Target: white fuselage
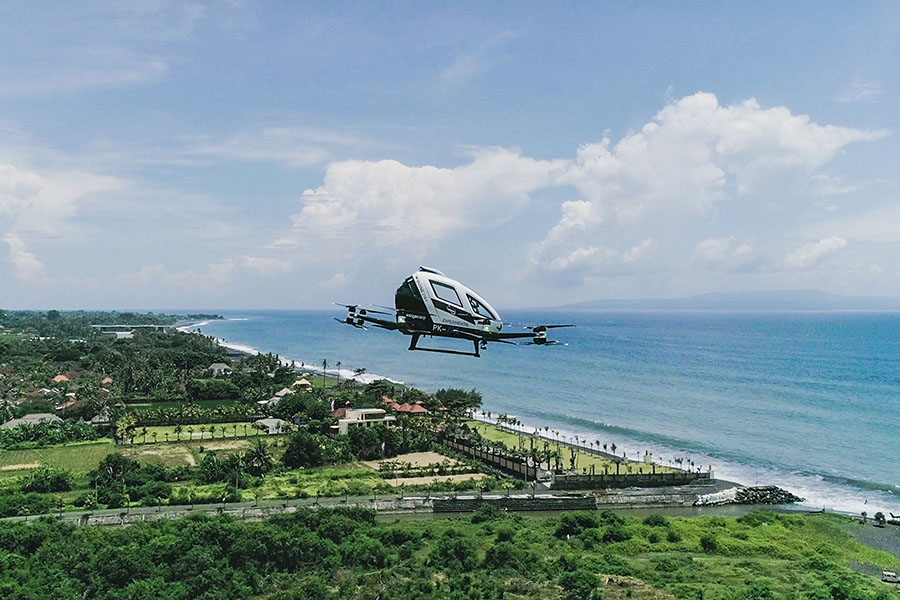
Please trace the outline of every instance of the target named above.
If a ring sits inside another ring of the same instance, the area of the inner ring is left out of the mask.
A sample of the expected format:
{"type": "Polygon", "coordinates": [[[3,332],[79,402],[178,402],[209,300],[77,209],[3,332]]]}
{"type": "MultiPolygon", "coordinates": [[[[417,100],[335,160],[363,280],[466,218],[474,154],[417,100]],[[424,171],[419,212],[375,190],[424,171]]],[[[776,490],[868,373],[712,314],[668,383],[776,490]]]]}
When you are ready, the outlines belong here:
{"type": "Polygon", "coordinates": [[[434,270],[423,267],[412,276],[419,293],[429,312],[434,330],[439,332],[444,327],[499,333],[502,329],[502,322],[497,312],[479,295],[470,288],[434,270]]]}

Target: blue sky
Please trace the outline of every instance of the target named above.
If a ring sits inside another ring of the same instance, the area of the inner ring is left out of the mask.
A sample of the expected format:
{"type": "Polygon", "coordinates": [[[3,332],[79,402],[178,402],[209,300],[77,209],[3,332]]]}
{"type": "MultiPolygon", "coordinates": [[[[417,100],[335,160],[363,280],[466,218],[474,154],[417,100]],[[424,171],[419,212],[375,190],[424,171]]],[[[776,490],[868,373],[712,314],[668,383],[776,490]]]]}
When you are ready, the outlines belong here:
{"type": "Polygon", "coordinates": [[[241,2],[179,3],[157,2],[6,2],[0,13],[0,307],[118,308],[318,308],[336,301],[388,302],[400,279],[424,263],[473,286],[499,307],[554,305],[597,298],[654,298],[720,291],[816,288],[841,294],[900,296],[899,112],[900,6],[896,3],[247,3],[241,2]]]}

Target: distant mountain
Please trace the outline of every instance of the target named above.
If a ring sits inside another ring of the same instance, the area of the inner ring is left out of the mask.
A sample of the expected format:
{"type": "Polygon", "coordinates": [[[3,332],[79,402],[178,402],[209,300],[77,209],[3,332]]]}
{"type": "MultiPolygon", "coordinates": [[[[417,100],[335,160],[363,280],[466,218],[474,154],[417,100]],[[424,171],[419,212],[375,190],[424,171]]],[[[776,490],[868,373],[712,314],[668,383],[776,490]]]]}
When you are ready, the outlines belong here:
{"type": "Polygon", "coordinates": [[[571,310],[889,310],[900,311],[900,298],[853,296],[842,296],[815,290],[780,290],[774,291],[740,292],[715,292],[686,297],[659,299],[598,300],[560,306],[555,308],[571,310]]]}

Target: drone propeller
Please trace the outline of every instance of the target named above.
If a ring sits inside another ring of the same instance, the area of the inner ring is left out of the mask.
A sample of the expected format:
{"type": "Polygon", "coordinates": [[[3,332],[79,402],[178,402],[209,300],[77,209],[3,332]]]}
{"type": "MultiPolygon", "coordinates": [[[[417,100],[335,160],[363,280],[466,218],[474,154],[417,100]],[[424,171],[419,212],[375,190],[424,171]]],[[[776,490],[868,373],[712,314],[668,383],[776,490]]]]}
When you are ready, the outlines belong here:
{"type": "Polygon", "coordinates": [[[367,330],[365,326],[354,321],[349,317],[345,319],[340,319],[333,317],[337,322],[350,325],[356,328],[367,330]]]}
{"type": "Polygon", "coordinates": [[[537,332],[540,331],[544,331],[548,329],[554,328],[558,328],[575,327],[575,324],[559,324],[555,325],[549,325],[527,326],[523,328],[537,332]]]}
{"type": "Polygon", "coordinates": [[[349,312],[364,315],[369,313],[387,315],[394,314],[378,310],[363,308],[359,305],[350,305],[338,303],[333,303],[334,305],[341,306],[348,309],[349,312]]]}

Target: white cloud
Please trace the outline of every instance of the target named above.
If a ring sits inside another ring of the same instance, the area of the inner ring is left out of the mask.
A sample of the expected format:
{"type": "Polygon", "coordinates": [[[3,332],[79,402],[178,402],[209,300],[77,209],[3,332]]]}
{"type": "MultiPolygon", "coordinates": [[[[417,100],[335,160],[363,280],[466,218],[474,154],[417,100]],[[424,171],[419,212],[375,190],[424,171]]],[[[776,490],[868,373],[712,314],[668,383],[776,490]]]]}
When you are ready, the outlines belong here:
{"type": "Polygon", "coordinates": [[[807,228],[800,233],[804,235],[815,236],[838,236],[849,240],[890,243],[900,242],[900,205],[877,208],[857,216],[847,216],[807,228]]]}
{"type": "MultiPolygon", "coordinates": [[[[557,181],[573,185],[582,197],[562,203],[560,220],[529,253],[533,267],[557,271],[561,263],[576,269],[588,264],[584,261],[570,261],[578,249],[598,248],[597,239],[603,239],[605,247],[629,248],[642,238],[674,235],[676,240],[685,237],[678,232],[692,223],[709,222],[716,214],[716,208],[727,203],[745,205],[747,210],[758,212],[764,203],[788,202],[792,193],[802,190],[815,170],[833,159],[841,148],[852,142],[878,139],[886,134],[882,131],[867,131],[812,123],[807,116],[793,114],[783,106],[763,110],[754,99],[723,107],[712,93],[697,93],[666,106],[640,131],[626,135],[614,145],[608,138],[579,148],[574,165],[557,181]]],[[[750,249],[737,247],[728,261],[734,269],[752,264],[750,249]]]]}
{"type": "Polygon", "coordinates": [[[264,275],[276,274],[289,272],[293,266],[289,261],[276,258],[257,257],[247,256],[243,256],[240,260],[241,265],[251,271],[264,275]]]}
{"type": "Polygon", "coordinates": [[[768,261],[757,253],[750,243],[736,243],[734,236],[726,238],[711,238],[699,242],[694,249],[693,257],[695,264],[716,271],[723,271],[740,273],[754,271],[766,265],[768,261]]]}
{"type": "Polygon", "coordinates": [[[847,241],[839,237],[830,237],[814,242],[806,243],[787,255],[784,260],[784,266],[789,269],[803,270],[807,270],[819,265],[828,257],[838,252],[847,246],[847,241]]]}
{"type": "Polygon", "coordinates": [[[168,69],[167,61],[156,58],[144,58],[132,60],[126,63],[100,64],[92,66],[74,65],[67,67],[56,67],[41,69],[38,76],[30,73],[14,78],[8,78],[0,84],[0,96],[26,96],[75,91],[99,87],[137,84],[160,78],[168,69]]]}
{"type": "Polygon", "coordinates": [[[452,63],[440,73],[440,79],[447,86],[456,87],[467,83],[477,78],[504,63],[506,58],[497,52],[510,41],[521,36],[512,32],[502,32],[473,48],[463,51],[456,55],[452,63]]]}
{"type": "Polygon", "coordinates": [[[340,241],[340,245],[352,247],[371,244],[381,247],[421,248],[437,243],[449,234],[466,230],[495,226],[505,222],[520,212],[529,203],[529,194],[535,190],[552,184],[555,178],[567,165],[566,161],[542,161],[524,157],[517,151],[498,148],[477,150],[470,162],[454,169],[429,166],[411,167],[392,160],[374,161],[345,161],[329,164],[323,186],[303,192],[301,210],[294,218],[294,230],[277,242],[282,245],[306,244],[312,250],[329,241],[340,241]]]}
{"type": "Polygon", "coordinates": [[[338,272],[329,278],[318,283],[317,287],[329,290],[339,289],[345,286],[347,282],[347,278],[343,272],[338,272]]]}
{"type": "Polygon", "coordinates": [[[883,83],[880,81],[866,81],[859,79],[855,79],[837,96],[837,101],[841,103],[850,103],[873,102],[883,94],[883,83]]]}
{"type": "Polygon", "coordinates": [[[195,158],[219,158],[242,161],[265,161],[282,163],[290,167],[305,167],[322,164],[332,159],[337,154],[374,146],[374,142],[351,134],[316,128],[298,127],[270,127],[255,131],[243,131],[224,139],[219,139],[208,136],[186,136],[181,139],[183,147],[174,151],[180,160],[195,158]]]}
{"type": "Polygon", "coordinates": [[[203,271],[171,271],[162,264],[156,264],[144,266],[135,274],[127,274],[120,277],[123,282],[144,287],[164,287],[206,291],[219,288],[230,282],[236,267],[235,261],[230,258],[219,262],[211,264],[203,271]]]}
{"type": "Polygon", "coordinates": [[[34,254],[28,251],[26,245],[18,236],[12,234],[8,234],[3,237],[9,249],[9,259],[13,267],[14,272],[19,279],[25,281],[38,281],[44,279],[44,267],[34,254]]]}

